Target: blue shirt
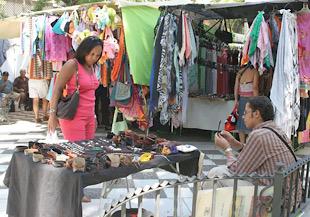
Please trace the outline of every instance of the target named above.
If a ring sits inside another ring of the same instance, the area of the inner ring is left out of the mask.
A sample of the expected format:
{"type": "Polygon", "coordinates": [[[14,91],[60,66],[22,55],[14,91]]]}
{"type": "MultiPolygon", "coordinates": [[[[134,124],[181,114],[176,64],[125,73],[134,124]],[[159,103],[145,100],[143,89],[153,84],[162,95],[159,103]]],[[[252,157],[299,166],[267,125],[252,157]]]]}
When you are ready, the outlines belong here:
{"type": "MultiPolygon", "coordinates": [[[[2,93],[8,94],[12,92],[13,90],[13,85],[11,81],[7,80],[7,83],[5,87],[1,92],[2,93]]],[[[4,82],[4,81],[2,78],[0,81],[0,88],[4,82]]]]}

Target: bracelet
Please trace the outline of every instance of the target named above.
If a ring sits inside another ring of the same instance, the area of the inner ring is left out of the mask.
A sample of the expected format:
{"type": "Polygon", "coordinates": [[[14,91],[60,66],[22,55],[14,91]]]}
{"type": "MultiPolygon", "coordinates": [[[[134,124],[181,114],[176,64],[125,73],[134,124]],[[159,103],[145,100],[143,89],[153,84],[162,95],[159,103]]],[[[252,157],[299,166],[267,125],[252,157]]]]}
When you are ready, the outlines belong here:
{"type": "Polygon", "coordinates": [[[232,150],[232,148],[230,147],[226,148],[224,151],[225,153],[233,151],[232,150]]]}
{"type": "Polygon", "coordinates": [[[56,110],[51,108],[48,113],[56,113],[56,110]]]}

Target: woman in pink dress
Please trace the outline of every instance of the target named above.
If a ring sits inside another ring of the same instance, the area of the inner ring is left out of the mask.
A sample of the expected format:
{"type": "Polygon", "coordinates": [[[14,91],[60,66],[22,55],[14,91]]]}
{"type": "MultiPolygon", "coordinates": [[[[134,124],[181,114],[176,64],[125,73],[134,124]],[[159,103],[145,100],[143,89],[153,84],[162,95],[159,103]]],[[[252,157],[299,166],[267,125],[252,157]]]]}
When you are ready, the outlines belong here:
{"type": "Polygon", "coordinates": [[[64,138],[70,141],[76,141],[90,139],[94,138],[96,128],[95,109],[95,91],[99,84],[94,71],[94,66],[101,56],[103,48],[103,42],[97,37],[92,36],[83,40],[77,49],[76,52],[75,58],[66,62],[62,68],[59,74],[54,87],[53,94],[50,104],[50,115],[48,123],[48,128],[49,132],[54,132],[59,122],[64,138]],[[76,114],[72,120],[58,119],[56,113],[57,103],[61,96],[65,86],[69,95],[75,91],[76,87],[76,73],[78,70],[79,98],[79,102],[76,114]]]}

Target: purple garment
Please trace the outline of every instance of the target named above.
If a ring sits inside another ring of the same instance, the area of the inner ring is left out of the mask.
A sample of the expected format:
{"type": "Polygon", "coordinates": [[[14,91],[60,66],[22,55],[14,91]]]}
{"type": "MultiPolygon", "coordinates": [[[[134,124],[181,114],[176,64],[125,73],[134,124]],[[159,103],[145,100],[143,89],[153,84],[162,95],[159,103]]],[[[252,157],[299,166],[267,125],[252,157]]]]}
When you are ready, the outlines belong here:
{"type": "Polygon", "coordinates": [[[300,80],[305,84],[310,85],[310,35],[309,31],[310,27],[310,13],[301,13],[297,15],[298,36],[298,63],[300,76],[300,80]]]}
{"type": "Polygon", "coordinates": [[[68,39],[65,35],[58,35],[53,32],[51,24],[58,17],[52,16],[47,18],[47,20],[45,32],[45,49],[46,55],[45,60],[50,61],[67,61],[67,54],[69,50],[69,46],[68,39]]]}

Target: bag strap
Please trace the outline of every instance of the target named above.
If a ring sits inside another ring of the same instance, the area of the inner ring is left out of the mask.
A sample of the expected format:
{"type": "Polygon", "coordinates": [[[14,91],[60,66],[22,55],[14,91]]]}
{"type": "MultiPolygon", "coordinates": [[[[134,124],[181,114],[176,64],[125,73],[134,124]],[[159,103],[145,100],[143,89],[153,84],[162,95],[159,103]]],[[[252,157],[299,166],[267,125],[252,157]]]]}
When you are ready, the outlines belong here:
{"type": "Polygon", "coordinates": [[[127,83],[126,82],[129,84],[132,84],[131,76],[130,75],[129,62],[128,58],[125,53],[123,56],[121,69],[124,69],[119,71],[117,81],[119,81],[123,80],[123,83],[127,83]],[[121,75],[123,72],[123,76],[121,79],[121,75]]]}
{"type": "Polygon", "coordinates": [[[127,81],[128,84],[132,84],[130,73],[129,61],[128,57],[126,57],[125,61],[124,65],[125,64],[124,72],[125,70],[124,74],[126,75],[126,80],[124,78],[124,82],[127,81]]]}
{"type": "Polygon", "coordinates": [[[291,147],[287,142],[288,141],[285,141],[283,137],[279,135],[280,134],[273,129],[269,127],[263,127],[261,128],[267,129],[275,133],[285,145],[289,150],[293,156],[296,162],[297,162],[297,158],[291,147]]]}
{"type": "Polygon", "coordinates": [[[78,77],[78,64],[79,64],[77,60],[77,59],[74,58],[74,60],[76,64],[76,90],[79,90],[79,86],[78,77]]]}
{"type": "Polygon", "coordinates": [[[122,72],[124,75],[124,67],[125,57],[125,53],[122,58],[121,65],[120,63],[120,68],[118,73],[117,80],[116,81],[120,82],[123,80],[120,80],[124,78],[122,77],[121,76],[122,72]]]}

